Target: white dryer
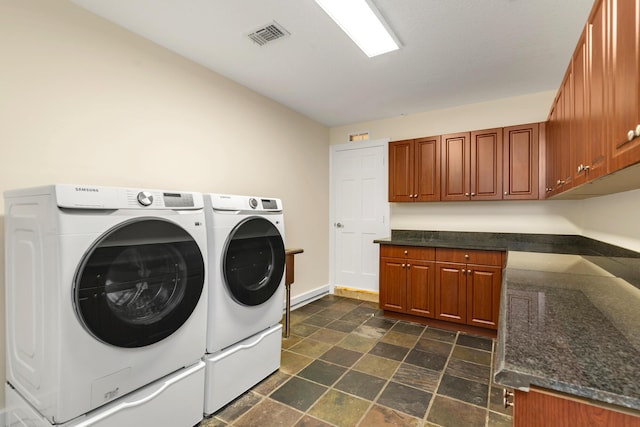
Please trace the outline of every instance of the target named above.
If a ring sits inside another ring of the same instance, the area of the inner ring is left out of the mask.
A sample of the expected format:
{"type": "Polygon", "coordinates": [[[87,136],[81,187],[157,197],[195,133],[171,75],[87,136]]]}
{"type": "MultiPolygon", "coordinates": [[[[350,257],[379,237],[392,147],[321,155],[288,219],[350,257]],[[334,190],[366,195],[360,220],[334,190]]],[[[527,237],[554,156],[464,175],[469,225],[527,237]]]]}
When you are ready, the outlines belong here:
{"type": "MultiPolygon", "coordinates": [[[[65,423],[168,375],[197,364],[205,349],[207,304],[206,267],[206,234],[202,195],[197,193],[86,186],[56,185],[5,192],[5,229],[7,332],[7,382],[53,424],[65,423]]],[[[202,389],[193,381],[192,390],[185,390],[195,399],[202,398],[202,389]]],[[[184,425],[193,425],[193,413],[183,413],[184,425]]],[[[180,406],[166,410],[181,411],[180,406]]],[[[204,376],[203,370],[193,374],[204,376]]]]}
{"type": "Polygon", "coordinates": [[[212,413],[279,368],[281,344],[281,322],[284,305],[284,278],[285,266],[284,219],[281,200],[272,198],[214,194],[204,194],[209,262],[209,310],[208,314],[205,397],[205,414],[212,413]]]}

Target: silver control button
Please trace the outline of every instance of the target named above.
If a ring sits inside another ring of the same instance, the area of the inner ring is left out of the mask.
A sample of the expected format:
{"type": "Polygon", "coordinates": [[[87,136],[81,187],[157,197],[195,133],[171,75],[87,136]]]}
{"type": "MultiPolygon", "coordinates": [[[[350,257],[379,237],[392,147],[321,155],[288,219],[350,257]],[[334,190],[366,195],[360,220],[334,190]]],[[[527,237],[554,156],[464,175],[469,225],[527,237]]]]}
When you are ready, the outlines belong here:
{"type": "Polygon", "coordinates": [[[138,193],[137,198],[138,202],[143,206],[148,206],[152,204],[153,202],[153,195],[147,191],[143,191],[138,193]]]}
{"type": "Polygon", "coordinates": [[[249,204],[252,209],[256,209],[258,205],[258,201],[254,198],[252,198],[249,200],[249,204]]]}

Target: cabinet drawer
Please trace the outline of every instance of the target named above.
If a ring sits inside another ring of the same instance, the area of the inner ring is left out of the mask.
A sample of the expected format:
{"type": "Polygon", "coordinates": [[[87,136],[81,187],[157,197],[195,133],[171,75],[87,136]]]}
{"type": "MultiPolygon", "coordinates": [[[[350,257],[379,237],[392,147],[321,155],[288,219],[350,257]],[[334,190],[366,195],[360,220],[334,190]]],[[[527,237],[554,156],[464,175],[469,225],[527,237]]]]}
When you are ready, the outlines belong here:
{"type": "Polygon", "coordinates": [[[380,245],[380,256],[386,257],[399,258],[423,260],[435,260],[435,249],[427,247],[404,246],[384,245],[380,245]]]}
{"type": "Polygon", "coordinates": [[[436,253],[436,261],[449,262],[464,263],[485,265],[503,267],[504,253],[505,252],[499,251],[472,250],[441,248],[437,248],[436,253]]]}

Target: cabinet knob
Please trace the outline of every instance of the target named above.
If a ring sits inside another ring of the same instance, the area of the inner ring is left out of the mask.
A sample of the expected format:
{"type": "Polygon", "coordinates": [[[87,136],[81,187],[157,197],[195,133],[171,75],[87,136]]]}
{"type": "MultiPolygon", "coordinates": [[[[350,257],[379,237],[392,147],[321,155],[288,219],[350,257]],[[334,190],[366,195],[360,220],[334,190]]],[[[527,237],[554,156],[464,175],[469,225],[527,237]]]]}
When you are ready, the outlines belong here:
{"type": "Polygon", "coordinates": [[[414,198],[417,198],[418,196],[418,194],[414,194],[414,198]]]}
{"type": "Polygon", "coordinates": [[[640,124],[638,124],[635,129],[635,133],[636,137],[640,137],[640,124]]]}
{"type": "Polygon", "coordinates": [[[476,195],[473,191],[471,194],[471,196],[475,196],[476,195]]]}
{"type": "Polygon", "coordinates": [[[467,198],[470,194],[469,193],[465,193],[465,195],[467,198]]]}
{"type": "Polygon", "coordinates": [[[407,265],[403,263],[401,266],[403,268],[407,267],[405,266],[407,265]]]}
{"type": "Polygon", "coordinates": [[[462,273],[465,274],[466,274],[466,269],[462,269],[462,273]]]}
{"type": "Polygon", "coordinates": [[[472,270],[467,270],[467,274],[472,274],[472,270]]]}
{"type": "Polygon", "coordinates": [[[411,265],[409,264],[408,263],[406,267],[408,268],[411,268],[411,265]]]}
{"type": "Polygon", "coordinates": [[[406,249],[404,252],[405,255],[408,255],[408,251],[406,249]]]}
{"type": "Polygon", "coordinates": [[[505,190],[504,195],[508,195],[508,191],[507,193],[505,190]]]}
{"type": "Polygon", "coordinates": [[[468,260],[470,257],[467,253],[466,255],[465,253],[464,258],[468,260]]]}
{"type": "Polygon", "coordinates": [[[410,193],[409,198],[413,198],[414,197],[412,193],[411,195],[410,193]]]}
{"type": "Polygon", "coordinates": [[[505,408],[513,407],[514,405],[514,393],[505,388],[503,392],[503,403],[505,408]]]}
{"type": "Polygon", "coordinates": [[[583,171],[584,169],[584,165],[580,164],[577,168],[577,173],[579,173],[583,171]]]}
{"type": "Polygon", "coordinates": [[[634,130],[629,130],[627,134],[627,137],[628,141],[632,141],[636,135],[634,130]]]}

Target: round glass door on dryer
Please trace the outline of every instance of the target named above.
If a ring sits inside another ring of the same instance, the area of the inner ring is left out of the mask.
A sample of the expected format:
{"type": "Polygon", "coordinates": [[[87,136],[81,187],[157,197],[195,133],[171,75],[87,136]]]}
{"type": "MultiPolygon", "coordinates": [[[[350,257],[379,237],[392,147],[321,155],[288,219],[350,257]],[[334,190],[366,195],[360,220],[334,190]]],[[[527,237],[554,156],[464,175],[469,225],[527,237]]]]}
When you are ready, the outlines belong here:
{"type": "Polygon", "coordinates": [[[274,224],[263,217],[256,217],[245,218],[229,233],[222,257],[222,270],[225,284],[231,296],[237,303],[248,306],[257,306],[266,302],[275,294],[281,284],[285,268],[285,250],[283,238],[274,224]]]}
{"type": "Polygon", "coordinates": [[[204,287],[205,273],[203,256],[195,240],[182,228],[171,222],[162,219],[141,217],[125,222],[105,232],[86,253],[76,273],[74,284],[74,298],[76,313],[84,328],[98,340],[117,347],[130,348],[144,347],[160,341],[174,333],[188,320],[198,303],[204,287]]]}

